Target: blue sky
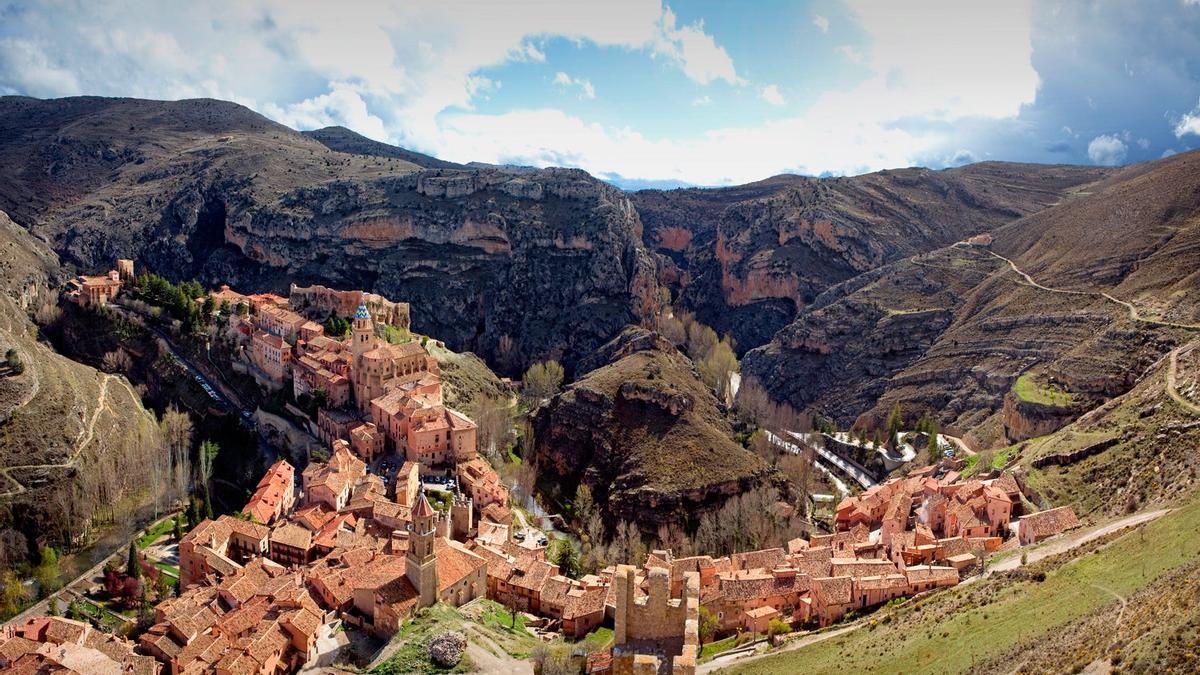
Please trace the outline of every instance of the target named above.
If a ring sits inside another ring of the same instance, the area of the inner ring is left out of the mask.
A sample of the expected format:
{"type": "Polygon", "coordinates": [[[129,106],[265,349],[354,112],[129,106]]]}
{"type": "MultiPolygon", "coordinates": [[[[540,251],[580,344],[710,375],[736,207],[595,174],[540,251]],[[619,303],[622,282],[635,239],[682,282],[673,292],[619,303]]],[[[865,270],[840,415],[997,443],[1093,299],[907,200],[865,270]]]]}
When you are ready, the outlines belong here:
{"type": "Polygon", "coordinates": [[[1116,164],[1152,159],[1200,145],[1200,0],[982,2],[841,0],[757,2],[565,1],[326,2],[257,0],[181,4],[132,1],[0,0],[0,93],[50,97],[86,94],[173,99],[206,96],[236,101],[300,130],[339,123],[370,137],[459,161],[578,166],[620,185],[732,185],[784,172],[840,176],[912,164],[939,168],[983,160],[1116,164]]]}

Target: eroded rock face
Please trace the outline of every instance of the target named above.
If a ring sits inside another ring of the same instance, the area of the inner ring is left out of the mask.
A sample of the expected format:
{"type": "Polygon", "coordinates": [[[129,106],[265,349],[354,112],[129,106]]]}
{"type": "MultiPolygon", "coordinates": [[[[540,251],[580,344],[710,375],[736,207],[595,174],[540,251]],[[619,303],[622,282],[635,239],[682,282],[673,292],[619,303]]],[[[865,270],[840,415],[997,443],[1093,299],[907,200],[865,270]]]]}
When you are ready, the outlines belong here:
{"type": "Polygon", "coordinates": [[[1083,411],[1077,407],[1063,407],[1039,404],[1019,399],[1013,392],[1004,397],[1001,416],[1008,440],[1013,443],[1049,434],[1070,424],[1083,411]]]}
{"type": "Polygon", "coordinates": [[[139,265],[174,279],[197,278],[207,284],[228,283],[240,290],[287,292],[289,284],[320,284],[339,289],[364,289],[411,305],[412,329],[441,338],[453,349],[475,351],[512,374],[534,359],[557,357],[569,366],[658,303],[655,263],[643,247],[639,216],[625,194],[581,171],[461,167],[411,153],[398,156],[353,155],[339,152],[233,104],[190,101],[171,103],[88,98],[65,102],[7,98],[0,103],[4,129],[21,130],[0,140],[0,195],[22,204],[21,223],[47,238],[67,261],[88,269],[106,268],[117,257],[133,257],[139,265]],[[24,200],[26,194],[61,194],[64,199],[24,200]],[[507,337],[512,348],[502,355],[497,348],[507,337]]]}
{"type": "Polygon", "coordinates": [[[902,169],[847,178],[819,179],[787,175],[733,188],[637,192],[633,197],[646,226],[646,242],[660,257],[660,278],[701,321],[734,336],[740,353],[763,344],[831,286],[916,253],[932,250],[1047,207],[1073,186],[1100,178],[1106,171],[1084,168],[987,163],[945,171],[902,169]]]}
{"type": "Polygon", "coordinates": [[[660,335],[632,326],[583,363],[595,365],[602,356],[611,360],[591,370],[534,414],[539,467],[570,497],[579,483],[588,484],[610,523],[622,520],[637,522],[645,531],[652,531],[662,522],[687,522],[703,511],[719,507],[727,498],[774,479],[771,471],[761,460],[732,440],[732,433],[715,398],[700,381],[691,363],[660,335]]]}

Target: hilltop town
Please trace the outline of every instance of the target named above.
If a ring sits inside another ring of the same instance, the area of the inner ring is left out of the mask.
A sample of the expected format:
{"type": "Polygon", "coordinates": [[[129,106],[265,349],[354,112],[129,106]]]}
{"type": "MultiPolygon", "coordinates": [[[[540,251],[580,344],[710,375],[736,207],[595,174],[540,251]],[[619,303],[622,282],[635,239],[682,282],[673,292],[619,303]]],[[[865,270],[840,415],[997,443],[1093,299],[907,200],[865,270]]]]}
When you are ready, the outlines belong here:
{"type": "MultiPolygon", "coordinates": [[[[99,633],[86,623],[62,617],[35,617],[0,632],[0,667],[20,671],[48,667],[85,672],[293,672],[318,659],[320,636],[334,624],[387,641],[422,610],[439,603],[460,608],[483,597],[525,617],[529,632],[539,640],[579,640],[612,625],[612,639],[586,655],[587,672],[695,674],[702,642],[730,635],[773,635],[805,627],[825,627],[886,604],[948,588],[982,572],[990,555],[1043,541],[1081,524],[1069,506],[1026,513],[1031,502],[1021,481],[1011,473],[963,479],[963,461],[950,456],[841,499],[831,517],[831,531],[792,539],[783,547],[741,551],[719,557],[654,548],[638,565],[616,564],[573,578],[550,559],[547,539],[528,537],[508,489],[477,449],[477,425],[467,415],[445,406],[438,363],[425,348],[430,340],[408,334],[408,306],[368,293],[293,287],[289,299],[272,294],[244,295],[225,286],[195,301],[215,304],[230,317],[224,329],[262,386],[319,399],[316,431],[328,450],[299,471],[284,458],[269,466],[240,512],[202,520],[178,541],[178,596],[160,599],[150,624],[133,643],[99,633]],[[327,335],[322,316],[349,316],[347,335],[327,335]],[[400,464],[394,473],[385,470],[387,457],[400,464]],[[380,336],[404,332],[394,343],[380,336]]],[[[66,298],[86,307],[105,307],[133,277],[132,261],[122,260],[111,274],[76,279],[66,298]]]]}

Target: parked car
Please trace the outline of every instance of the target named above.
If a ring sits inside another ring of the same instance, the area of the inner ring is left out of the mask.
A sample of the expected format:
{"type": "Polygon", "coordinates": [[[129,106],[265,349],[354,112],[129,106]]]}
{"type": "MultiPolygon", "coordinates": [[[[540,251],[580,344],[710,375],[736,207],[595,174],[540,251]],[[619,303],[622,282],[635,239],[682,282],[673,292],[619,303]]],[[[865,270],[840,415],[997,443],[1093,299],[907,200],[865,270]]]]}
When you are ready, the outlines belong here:
{"type": "Polygon", "coordinates": [[[526,537],[526,535],[524,531],[518,531],[514,536],[515,539],[519,541],[523,541],[526,537]]]}

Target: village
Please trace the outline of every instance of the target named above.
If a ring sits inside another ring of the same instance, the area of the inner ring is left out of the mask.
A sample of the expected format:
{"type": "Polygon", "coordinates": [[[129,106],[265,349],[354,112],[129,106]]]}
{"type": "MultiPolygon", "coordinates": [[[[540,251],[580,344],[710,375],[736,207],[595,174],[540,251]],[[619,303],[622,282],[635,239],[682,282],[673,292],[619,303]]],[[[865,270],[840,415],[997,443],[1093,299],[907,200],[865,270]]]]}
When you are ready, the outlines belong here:
{"type": "MultiPolygon", "coordinates": [[[[586,656],[586,672],[695,674],[703,642],[730,635],[764,635],[831,626],[887,604],[950,587],[984,571],[991,555],[1035,544],[1081,525],[1069,505],[1033,512],[1020,477],[1011,473],[963,477],[961,460],[950,456],[845,497],[837,504],[830,532],[793,539],[784,546],[715,557],[652,549],[640,565],[616,564],[572,579],[548,558],[549,540],[526,536],[508,488],[477,448],[477,426],[468,416],[444,405],[440,372],[423,339],[388,341],[386,326],[407,332],[407,306],[368,293],[293,287],[291,297],[240,294],[225,286],[207,296],[231,313],[226,330],[243,344],[253,376],[268,386],[319,399],[316,429],[329,454],[299,471],[284,458],[272,463],[241,512],[202,520],[178,541],[179,592],[154,606],[152,625],[134,641],[103,633],[86,622],[46,615],[0,629],[0,668],[29,673],[51,668],[90,673],[293,673],[318,658],[320,638],[335,625],[388,641],[422,610],[439,603],[457,608],[483,597],[525,617],[525,626],[539,640],[579,641],[602,627],[612,629],[612,642],[586,656]],[[318,318],[332,313],[350,318],[347,336],[328,335],[318,318]],[[375,472],[386,457],[400,466],[396,471],[375,472]]],[[[110,275],[76,279],[67,297],[83,305],[100,306],[112,301],[133,273],[132,262],[122,260],[110,275]]]]}

